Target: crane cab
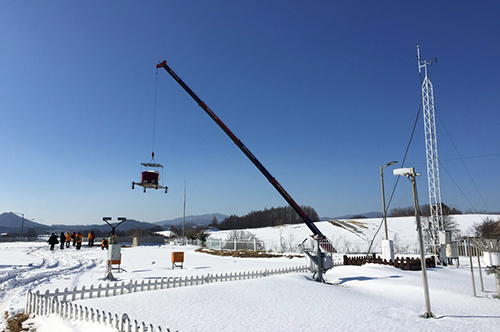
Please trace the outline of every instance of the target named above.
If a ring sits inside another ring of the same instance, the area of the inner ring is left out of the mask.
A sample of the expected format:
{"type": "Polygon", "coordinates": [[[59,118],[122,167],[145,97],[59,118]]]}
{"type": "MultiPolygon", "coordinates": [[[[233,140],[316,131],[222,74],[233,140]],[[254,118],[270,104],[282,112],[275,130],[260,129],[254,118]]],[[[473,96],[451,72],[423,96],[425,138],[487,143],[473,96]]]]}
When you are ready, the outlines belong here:
{"type": "Polygon", "coordinates": [[[154,189],[156,190],[161,189],[165,189],[166,194],[169,188],[160,184],[160,180],[161,176],[160,171],[162,171],[163,167],[160,163],[141,163],[143,169],[141,173],[141,182],[132,182],[132,189],[134,189],[136,185],[144,188],[144,194],[146,191],[146,189],[154,189]]]}

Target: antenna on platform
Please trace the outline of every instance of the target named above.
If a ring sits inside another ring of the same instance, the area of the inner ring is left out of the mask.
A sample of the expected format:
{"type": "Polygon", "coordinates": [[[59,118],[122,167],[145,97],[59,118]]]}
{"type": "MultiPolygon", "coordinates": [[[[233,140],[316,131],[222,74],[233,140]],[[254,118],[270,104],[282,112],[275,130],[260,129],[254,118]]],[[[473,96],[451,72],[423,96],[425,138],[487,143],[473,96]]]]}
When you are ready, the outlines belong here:
{"type": "Polygon", "coordinates": [[[418,63],[419,73],[421,73],[421,59],[420,55],[419,44],[417,44],[417,55],[418,63]]]}

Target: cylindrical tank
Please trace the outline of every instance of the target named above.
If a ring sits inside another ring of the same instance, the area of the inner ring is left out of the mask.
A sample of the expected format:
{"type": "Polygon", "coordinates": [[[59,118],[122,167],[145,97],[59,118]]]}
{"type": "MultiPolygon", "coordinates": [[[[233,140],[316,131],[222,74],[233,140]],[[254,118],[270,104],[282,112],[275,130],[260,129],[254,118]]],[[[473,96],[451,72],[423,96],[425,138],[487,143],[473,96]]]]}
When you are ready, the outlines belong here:
{"type": "Polygon", "coordinates": [[[500,252],[484,252],[484,262],[486,266],[500,266],[500,252]]]}
{"type": "Polygon", "coordinates": [[[158,171],[154,170],[146,170],[148,171],[143,171],[141,175],[141,182],[145,184],[159,184],[160,174],[158,171]]]}

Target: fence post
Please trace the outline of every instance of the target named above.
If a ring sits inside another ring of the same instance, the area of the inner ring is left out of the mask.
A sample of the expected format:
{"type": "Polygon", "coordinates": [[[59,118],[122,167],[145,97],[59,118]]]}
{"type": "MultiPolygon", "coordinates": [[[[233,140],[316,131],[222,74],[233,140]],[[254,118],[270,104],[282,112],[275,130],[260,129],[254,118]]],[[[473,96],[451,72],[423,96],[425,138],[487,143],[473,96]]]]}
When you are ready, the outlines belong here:
{"type": "Polygon", "coordinates": [[[32,295],[31,290],[28,290],[27,293],[25,307],[25,312],[29,314],[30,312],[31,314],[31,303],[32,295]]]}
{"type": "Polygon", "coordinates": [[[40,313],[40,298],[39,291],[36,291],[35,295],[34,308],[35,315],[39,315],[40,313]]]}
{"type": "Polygon", "coordinates": [[[111,313],[109,311],[107,314],[106,312],[107,321],[107,325],[111,327],[113,327],[113,317],[111,313]]]}
{"type": "Polygon", "coordinates": [[[42,314],[44,315],[48,315],[48,304],[49,302],[47,297],[42,297],[43,309],[42,314]]]}
{"type": "Polygon", "coordinates": [[[81,300],[84,299],[84,296],[86,288],[85,286],[82,286],[80,298],[81,300]]]}
{"type": "Polygon", "coordinates": [[[75,301],[76,297],[76,295],[77,287],[75,287],[77,286],[73,287],[71,301],[75,301]]]}
{"type": "Polygon", "coordinates": [[[37,297],[38,297],[36,292],[34,293],[32,293],[32,301],[31,305],[32,309],[31,312],[36,314],[37,312],[37,305],[38,307],[37,301],[37,297]]]}
{"type": "Polygon", "coordinates": [[[54,300],[54,313],[58,315],[60,315],[61,309],[61,304],[59,300],[56,299],[58,298],[54,298],[55,302],[54,300]]]}
{"type": "Polygon", "coordinates": [[[73,309],[73,304],[70,302],[66,302],[65,314],[65,318],[69,319],[73,319],[72,315],[73,309]]]}
{"type": "Polygon", "coordinates": [[[113,319],[114,324],[113,324],[115,329],[119,329],[120,325],[119,327],[120,324],[119,319],[117,314],[114,314],[113,319]]]}
{"type": "Polygon", "coordinates": [[[52,297],[50,298],[49,299],[49,314],[51,314],[55,313],[56,309],[55,310],[56,302],[55,304],[56,298],[52,297]]]}
{"type": "Polygon", "coordinates": [[[65,287],[64,290],[62,301],[65,302],[66,302],[66,297],[68,293],[68,287],[65,287]]]}
{"type": "Polygon", "coordinates": [[[128,293],[132,293],[133,291],[133,280],[130,280],[130,281],[127,286],[128,293]]]}

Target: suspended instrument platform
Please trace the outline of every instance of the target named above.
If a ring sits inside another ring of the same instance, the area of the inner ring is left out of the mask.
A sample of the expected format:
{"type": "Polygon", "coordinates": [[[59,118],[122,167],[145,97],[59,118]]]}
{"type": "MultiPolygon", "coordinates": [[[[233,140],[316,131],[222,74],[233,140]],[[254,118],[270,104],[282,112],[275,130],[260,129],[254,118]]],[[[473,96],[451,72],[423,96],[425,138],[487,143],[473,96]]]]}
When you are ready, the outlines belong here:
{"type": "Polygon", "coordinates": [[[146,189],[154,189],[156,190],[161,189],[165,189],[165,193],[169,192],[168,191],[168,187],[161,185],[159,181],[161,177],[160,172],[156,169],[162,169],[163,165],[156,163],[141,163],[141,165],[147,168],[154,168],[152,169],[147,169],[141,172],[141,182],[132,182],[132,189],[134,189],[136,185],[140,186],[144,188],[144,194],[146,191],[146,189]]]}

